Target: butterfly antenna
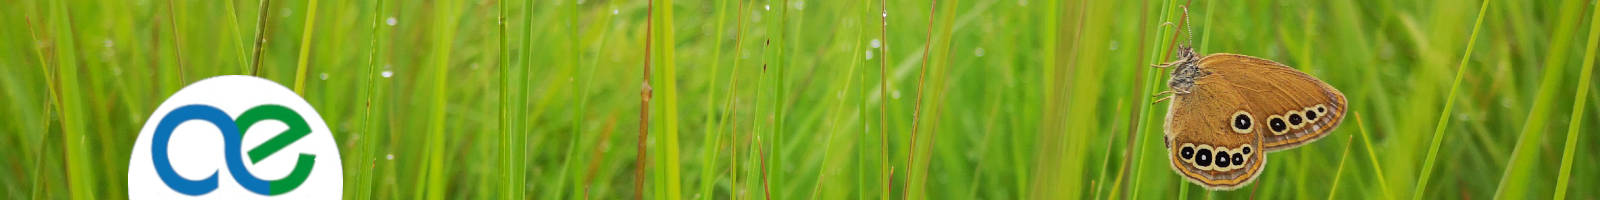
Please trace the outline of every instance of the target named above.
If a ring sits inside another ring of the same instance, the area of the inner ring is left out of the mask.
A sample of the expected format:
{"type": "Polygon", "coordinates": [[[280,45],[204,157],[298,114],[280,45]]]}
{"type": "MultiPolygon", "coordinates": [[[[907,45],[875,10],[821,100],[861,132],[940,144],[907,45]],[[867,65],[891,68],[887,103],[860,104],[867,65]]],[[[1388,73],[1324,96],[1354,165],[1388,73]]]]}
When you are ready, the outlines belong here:
{"type": "Polygon", "coordinates": [[[1183,16],[1184,20],[1184,24],[1186,31],[1188,37],[1186,42],[1189,46],[1193,46],[1193,36],[1192,23],[1190,23],[1189,11],[1186,4],[1181,6],[1184,12],[1183,16]]]}
{"type": "MultiPolygon", "coordinates": [[[[1169,53],[1173,52],[1173,48],[1177,47],[1176,39],[1177,39],[1181,30],[1176,30],[1178,26],[1183,26],[1188,27],[1188,13],[1186,5],[1179,5],[1185,11],[1181,17],[1185,19],[1172,27],[1175,30],[1171,36],[1168,42],[1168,47],[1165,52],[1169,53]]],[[[1187,43],[1189,43],[1185,46],[1192,46],[1192,32],[1187,43]]],[[[1175,25],[1169,21],[1162,24],[1161,26],[1175,25]]],[[[1163,54],[1163,58],[1167,57],[1163,54]]]]}

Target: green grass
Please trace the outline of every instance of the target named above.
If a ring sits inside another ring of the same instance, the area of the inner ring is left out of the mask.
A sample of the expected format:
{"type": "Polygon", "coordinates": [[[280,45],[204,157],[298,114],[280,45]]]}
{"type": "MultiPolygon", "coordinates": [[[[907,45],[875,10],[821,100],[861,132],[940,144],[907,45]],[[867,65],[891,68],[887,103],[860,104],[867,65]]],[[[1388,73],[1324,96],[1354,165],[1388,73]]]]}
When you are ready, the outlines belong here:
{"type": "Polygon", "coordinates": [[[299,50],[297,66],[295,72],[295,79],[293,87],[294,91],[298,94],[304,94],[305,82],[309,67],[307,63],[311,56],[310,53],[313,48],[310,48],[313,39],[315,27],[315,19],[317,7],[317,0],[310,0],[307,3],[304,27],[299,50]]]}
{"type": "Polygon", "coordinates": [[[1600,197],[1600,191],[1577,189],[1600,183],[1600,160],[1585,156],[1600,152],[1583,128],[1600,123],[1592,92],[1596,20],[1591,0],[1538,1],[1348,0],[1290,2],[1247,0],[1044,1],[1040,0],[845,1],[789,0],[639,1],[209,1],[171,0],[103,2],[67,1],[8,1],[0,10],[0,73],[0,129],[0,153],[0,175],[0,197],[11,199],[119,199],[126,195],[126,164],[137,132],[157,105],[186,84],[217,75],[254,74],[294,88],[323,115],[342,153],[347,198],[358,199],[1078,199],[1397,199],[1586,199],[1600,197]],[[1232,191],[1210,191],[1183,180],[1168,167],[1162,133],[1167,105],[1150,96],[1163,90],[1168,71],[1147,67],[1171,59],[1171,47],[1191,43],[1202,53],[1236,53],[1270,59],[1304,71],[1341,90],[1348,98],[1350,118],[1326,140],[1267,155],[1271,161],[1254,184],[1232,191]],[[651,101],[640,101],[644,84],[654,89],[651,101]]]}
{"type": "Polygon", "coordinates": [[[1371,179],[1375,179],[1379,184],[1380,195],[1374,195],[1385,199],[1395,199],[1389,190],[1388,181],[1383,176],[1381,164],[1379,164],[1377,153],[1373,149],[1371,144],[1372,144],[1363,121],[1362,120],[1359,113],[1354,113],[1353,116],[1357,126],[1357,130],[1359,131],[1362,138],[1362,142],[1368,154],[1373,172],[1376,175],[1371,179]]]}
{"type": "Polygon", "coordinates": [[[1344,167],[1348,157],[1349,145],[1354,142],[1353,137],[1347,137],[1346,144],[1344,150],[1341,152],[1338,166],[1335,171],[1334,176],[1335,176],[1331,184],[1329,191],[1328,199],[1335,199],[1340,180],[1343,176],[1344,167]]]}
{"type": "Polygon", "coordinates": [[[378,1],[370,10],[371,14],[371,30],[367,53],[367,70],[361,73],[360,77],[365,77],[363,85],[366,90],[362,104],[361,131],[357,133],[367,138],[357,138],[361,145],[355,151],[354,164],[357,169],[367,169],[358,171],[355,186],[346,190],[355,189],[357,193],[353,199],[367,200],[373,196],[372,183],[376,169],[376,164],[379,160],[374,152],[378,139],[373,129],[376,124],[372,117],[372,103],[376,93],[376,83],[382,78],[378,66],[378,43],[381,31],[380,26],[385,1],[378,1]]]}
{"type": "MultiPolygon", "coordinates": [[[[1574,162],[1574,157],[1580,135],[1578,133],[1582,123],[1570,123],[1566,135],[1566,140],[1562,156],[1553,199],[1565,199],[1567,195],[1567,191],[1571,177],[1571,172],[1574,162]]],[[[1582,82],[1587,82],[1591,81],[1596,56],[1597,45],[1600,45],[1600,29],[1595,29],[1600,26],[1600,13],[1596,13],[1591,20],[1591,27],[1586,48],[1579,80],[1582,82]]],[[[1571,119],[1574,121],[1580,121],[1585,116],[1583,110],[1587,103],[1584,99],[1589,91],[1590,85],[1586,84],[1580,84],[1574,97],[1574,100],[1571,119]]],[[[1600,9],[1600,5],[1597,5],[1597,9],[1600,9]]]]}
{"type": "Polygon", "coordinates": [[[1439,147],[1445,136],[1444,133],[1450,120],[1452,111],[1454,111],[1455,99],[1458,93],[1459,87],[1467,71],[1465,68],[1467,62],[1471,56],[1473,49],[1476,45],[1471,44],[1476,40],[1479,29],[1489,5],[1490,1],[1486,0],[1481,7],[1476,22],[1473,27],[1472,35],[1468,41],[1467,47],[1463,55],[1454,80],[1450,88],[1450,92],[1443,107],[1438,124],[1432,137],[1432,141],[1426,158],[1422,167],[1422,174],[1419,179],[1415,191],[1413,194],[1413,199],[1422,199],[1434,165],[1435,165],[1439,147]]]}
{"type": "Polygon", "coordinates": [[[1546,60],[1545,68],[1550,69],[1544,72],[1536,94],[1524,125],[1517,138],[1512,155],[1504,174],[1500,180],[1496,193],[1496,197],[1526,197],[1527,184],[1510,184],[1513,183],[1526,182],[1533,172],[1532,168],[1538,165],[1538,155],[1541,149],[1534,148],[1544,135],[1545,129],[1549,119],[1555,96],[1562,83],[1564,69],[1566,66],[1568,51],[1575,49],[1570,48],[1573,39],[1572,35],[1577,31],[1575,27],[1581,18],[1579,13],[1583,6],[1574,5],[1580,1],[1564,1],[1560,4],[1565,6],[1560,11],[1558,27],[1555,31],[1546,60]]]}

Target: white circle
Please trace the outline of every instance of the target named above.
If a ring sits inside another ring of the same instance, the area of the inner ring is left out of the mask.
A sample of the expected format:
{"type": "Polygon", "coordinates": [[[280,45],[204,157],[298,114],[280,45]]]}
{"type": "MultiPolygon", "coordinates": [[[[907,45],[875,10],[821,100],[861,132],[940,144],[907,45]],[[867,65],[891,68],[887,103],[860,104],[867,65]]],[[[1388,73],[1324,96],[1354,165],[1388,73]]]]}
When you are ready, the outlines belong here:
{"type": "Polygon", "coordinates": [[[272,81],[251,76],[230,75],[208,78],[188,85],[165,100],[150,116],[140,132],[132,151],[128,168],[128,192],[130,199],[257,199],[270,198],[293,199],[337,199],[342,197],[343,181],[342,164],[335,140],[325,122],[309,103],[287,88],[272,81]],[[270,181],[285,178],[298,163],[298,157],[303,154],[316,156],[308,176],[299,186],[281,194],[266,196],[248,191],[235,180],[228,168],[223,138],[216,126],[203,120],[185,121],[173,129],[167,148],[169,161],[173,169],[184,179],[197,180],[216,175],[217,188],[194,197],[171,189],[157,174],[152,157],[152,143],[155,130],[163,118],[176,109],[196,104],[213,107],[227,114],[229,118],[235,118],[252,108],[262,105],[278,105],[288,108],[300,116],[310,128],[310,133],[257,162],[250,161],[248,154],[249,150],[282,133],[288,126],[282,121],[267,119],[247,128],[241,139],[239,151],[248,171],[259,179],[270,181]]]}

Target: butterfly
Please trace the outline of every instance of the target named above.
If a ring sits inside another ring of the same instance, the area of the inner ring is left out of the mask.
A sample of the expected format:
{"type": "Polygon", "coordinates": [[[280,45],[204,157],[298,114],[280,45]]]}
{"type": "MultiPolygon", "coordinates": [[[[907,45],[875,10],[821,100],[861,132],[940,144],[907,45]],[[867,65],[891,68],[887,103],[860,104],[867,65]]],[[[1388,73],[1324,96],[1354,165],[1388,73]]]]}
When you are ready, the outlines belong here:
{"type": "Polygon", "coordinates": [[[1348,105],[1345,96],[1337,89],[1314,77],[1274,61],[1238,54],[1218,53],[1200,57],[1188,46],[1180,46],[1177,60],[1155,66],[1172,69],[1167,85],[1170,90],[1162,93],[1172,95],[1157,101],[1170,101],[1164,125],[1164,144],[1169,153],[1170,166],[1187,180],[1212,190],[1232,190],[1249,184],[1257,178],[1266,166],[1266,153],[1290,149],[1313,142],[1324,137],[1341,123],[1348,105]]]}

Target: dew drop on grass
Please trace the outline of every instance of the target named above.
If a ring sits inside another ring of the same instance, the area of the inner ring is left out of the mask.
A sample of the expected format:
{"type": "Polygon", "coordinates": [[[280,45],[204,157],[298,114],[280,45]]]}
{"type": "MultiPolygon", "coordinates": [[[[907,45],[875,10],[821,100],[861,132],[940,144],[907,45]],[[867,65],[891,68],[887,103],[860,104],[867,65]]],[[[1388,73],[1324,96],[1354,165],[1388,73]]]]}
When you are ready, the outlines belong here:
{"type": "Polygon", "coordinates": [[[619,14],[619,10],[617,9],[613,9],[613,15],[615,15],[619,14]]]}
{"type": "Polygon", "coordinates": [[[984,56],[985,52],[985,50],[984,49],[980,47],[981,48],[976,48],[974,51],[975,56],[980,57],[984,56]]]}
{"type": "Polygon", "coordinates": [[[384,70],[386,71],[381,72],[381,76],[385,78],[389,78],[393,76],[393,72],[389,70],[384,70]]]}
{"type": "Polygon", "coordinates": [[[866,60],[872,60],[874,56],[874,55],[873,51],[866,51],[866,60]]]}
{"type": "Polygon", "coordinates": [[[878,39],[872,39],[870,43],[872,48],[879,48],[881,45],[881,41],[878,39]]]}
{"type": "Polygon", "coordinates": [[[386,155],[386,159],[389,160],[394,160],[394,155],[391,153],[390,153],[386,155]]]}
{"type": "Polygon", "coordinates": [[[104,47],[109,48],[113,47],[114,46],[114,42],[113,41],[109,39],[106,39],[103,41],[104,47]]]}
{"type": "Polygon", "coordinates": [[[327,80],[329,78],[329,74],[325,73],[320,73],[319,77],[320,77],[321,80],[327,80]]]}
{"type": "Polygon", "coordinates": [[[895,90],[891,92],[891,97],[894,99],[900,99],[901,97],[901,92],[899,90],[895,90]]]}
{"type": "Polygon", "coordinates": [[[765,6],[765,10],[769,10],[769,11],[771,10],[770,5],[765,5],[764,8],[765,6]]]}
{"type": "Polygon", "coordinates": [[[397,24],[397,20],[396,18],[391,16],[386,19],[386,24],[390,26],[394,26],[397,24]]]}

